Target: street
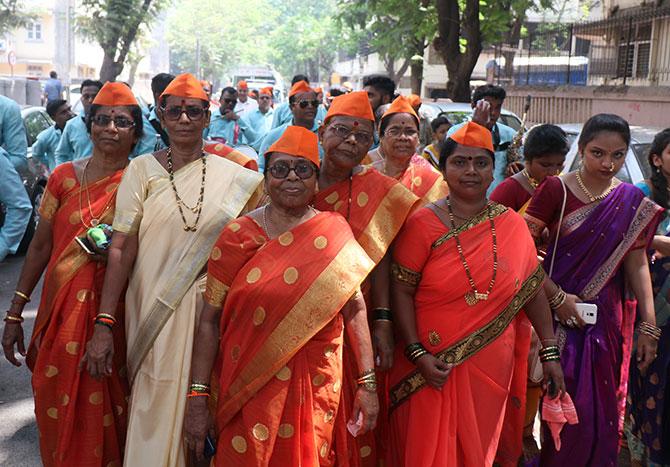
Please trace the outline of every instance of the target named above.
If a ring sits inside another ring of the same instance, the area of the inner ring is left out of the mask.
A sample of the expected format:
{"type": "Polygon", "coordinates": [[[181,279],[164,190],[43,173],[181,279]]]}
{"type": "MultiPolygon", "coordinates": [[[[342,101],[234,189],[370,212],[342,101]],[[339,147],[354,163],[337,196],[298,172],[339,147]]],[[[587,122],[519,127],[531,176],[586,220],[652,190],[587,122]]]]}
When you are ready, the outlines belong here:
{"type": "MultiPolygon", "coordinates": [[[[0,361],[0,465],[7,467],[37,466],[41,465],[38,444],[38,435],[34,415],[34,407],[30,382],[30,373],[24,363],[19,369],[10,364],[3,356],[0,361]]],[[[23,256],[9,258],[0,264],[0,309],[4,312],[9,306],[18,277],[24,260],[23,256]]],[[[26,347],[29,341],[38,307],[42,288],[41,280],[32,295],[33,299],[25,308],[23,315],[25,319],[24,329],[26,347]]]]}

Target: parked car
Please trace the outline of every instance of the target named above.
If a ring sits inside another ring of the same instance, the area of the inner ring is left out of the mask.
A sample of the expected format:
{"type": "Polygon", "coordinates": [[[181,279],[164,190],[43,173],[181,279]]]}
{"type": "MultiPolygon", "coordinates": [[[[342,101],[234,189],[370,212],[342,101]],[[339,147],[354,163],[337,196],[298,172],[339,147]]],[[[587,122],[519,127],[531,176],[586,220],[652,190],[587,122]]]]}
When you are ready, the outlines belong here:
{"type": "MultiPolygon", "coordinates": [[[[445,115],[451,124],[455,125],[461,123],[471,120],[472,114],[472,109],[470,104],[466,103],[456,103],[449,101],[438,101],[432,102],[426,102],[422,103],[419,112],[421,119],[421,124],[420,133],[422,146],[430,144],[432,139],[432,130],[429,123],[439,115],[445,115]]],[[[521,129],[521,120],[517,115],[503,107],[499,120],[502,123],[516,130],[521,129]]]]}
{"type": "MultiPolygon", "coordinates": [[[[39,219],[39,215],[38,211],[46,185],[47,179],[49,174],[46,166],[32,156],[32,147],[35,143],[38,134],[45,129],[54,124],[54,123],[43,107],[33,106],[25,106],[21,109],[21,113],[26,133],[28,147],[27,156],[27,167],[18,171],[33,206],[33,210],[30,221],[20,245],[16,253],[25,253],[30,242],[34,234],[39,219]]],[[[0,205],[0,227],[4,222],[4,206],[0,205]]]]}
{"type": "MultiPolygon", "coordinates": [[[[630,126],[631,134],[631,142],[625,158],[625,162],[621,169],[615,176],[625,182],[636,184],[650,178],[652,171],[647,159],[649,150],[654,137],[663,128],[652,128],[637,126],[630,126]]],[[[564,170],[568,172],[576,170],[579,166],[579,157],[577,157],[578,148],[577,144],[582,125],[580,124],[562,124],[557,125],[565,130],[569,137],[573,136],[572,144],[565,161],[564,170]]]]}

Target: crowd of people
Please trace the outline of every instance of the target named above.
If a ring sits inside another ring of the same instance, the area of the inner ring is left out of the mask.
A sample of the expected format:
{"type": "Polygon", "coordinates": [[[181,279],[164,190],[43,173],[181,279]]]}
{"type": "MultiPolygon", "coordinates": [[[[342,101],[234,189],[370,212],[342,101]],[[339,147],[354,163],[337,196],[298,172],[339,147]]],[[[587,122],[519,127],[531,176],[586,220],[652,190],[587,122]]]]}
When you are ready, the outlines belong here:
{"type": "MultiPolygon", "coordinates": [[[[286,103],[275,105],[272,87],[252,91],[244,80],[223,89],[214,106],[211,85],[192,76],[161,73],[152,79],[153,107],[143,110],[127,84],[86,80],[81,85],[82,114],[76,115],[59,95],[48,96],[47,111],[56,124],[38,136],[33,152],[50,170],[37,225],[5,321],[2,344],[6,360],[20,367],[22,355],[31,372],[42,462],[48,466],[300,466],[417,466],[616,465],[621,446],[627,443],[633,463],[670,465],[670,337],[667,260],[670,256],[670,128],[657,135],[649,154],[652,177],[637,187],[616,179],[630,144],[629,124],[617,115],[597,114],[586,121],[578,140],[579,170],[562,173],[569,143],[561,128],[546,123],[529,129],[520,148],[513,147],[520,134],[498,121],[506,90],[487,84],[473,91],[471,120],[454,126],[444,114],[425,125],[419,96],[398,94],[391,78],[367,76],[360,91],[334,87],[325,95],[303,75],[294,76],[286,103]],[[22,313],[42,275],[44,283],[33,333],[26,348],[22,313]],[[111,237],[99,243],[91,231],[110,225],[111,237]],[[541,445],[533,430],[540,419],[541,445]]],[[[16,250],[24,204],[20,187],[7,188],[4,174],[0,187],[7,214],[0,235],[0,259],[16,250]]],[[[23,160],[3,131],[1,169],[13,177],[23,160]]],[[[0,97],[0,119],[13,106],[0,97]]]]}

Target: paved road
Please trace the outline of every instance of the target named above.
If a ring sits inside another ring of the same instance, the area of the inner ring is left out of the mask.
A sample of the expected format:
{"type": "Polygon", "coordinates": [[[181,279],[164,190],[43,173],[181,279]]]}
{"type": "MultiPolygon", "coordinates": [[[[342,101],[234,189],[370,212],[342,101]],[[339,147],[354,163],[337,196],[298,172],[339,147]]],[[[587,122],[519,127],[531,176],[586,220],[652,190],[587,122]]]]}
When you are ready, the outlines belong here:
{"type": "MultiPolygon", "coordinates": [[[[29,467],[41,465],[38,444],[38,435],[34,417],[34,407],[30,383],[30,373],[24,364],[18,369],[5,360],[4,356],[0,356],[0,465],[4,467],[29,467]]],[[[8,309],[23,261],[23,257],[11,257],[0,264],[0,310],[4,318],[4,312],[8,309]]],[[[25,317],[24,330],[26,337],[26,346],[31,335],[42,286],[41,281],[32,295],[35,299],[27,304],[23,316],[25,317]]]]}

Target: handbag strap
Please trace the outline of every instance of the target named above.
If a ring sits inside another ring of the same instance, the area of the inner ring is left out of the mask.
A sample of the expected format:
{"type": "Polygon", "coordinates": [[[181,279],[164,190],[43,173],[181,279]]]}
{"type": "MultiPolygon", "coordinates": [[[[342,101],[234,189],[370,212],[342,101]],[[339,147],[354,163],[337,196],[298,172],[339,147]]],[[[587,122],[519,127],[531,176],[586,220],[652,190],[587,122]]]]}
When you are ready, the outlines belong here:
{"type": "Polygon", "coordinates": [[[567,202],[567,189],[562,177],[558,176],[559,180],[561,184],[563,192],[563,198],[561,210],[557,227],[556,232],[556,236],[552,253],[550,264],[549,272],[548,276],[551,278],[553,271],[558,242],[560,236],[560,232],[567,202]]]}

